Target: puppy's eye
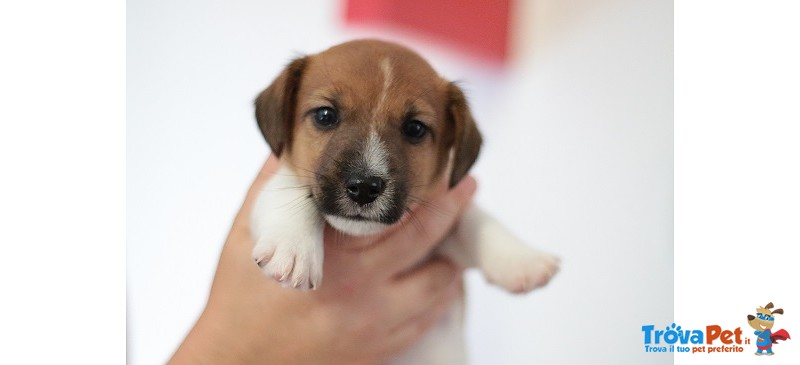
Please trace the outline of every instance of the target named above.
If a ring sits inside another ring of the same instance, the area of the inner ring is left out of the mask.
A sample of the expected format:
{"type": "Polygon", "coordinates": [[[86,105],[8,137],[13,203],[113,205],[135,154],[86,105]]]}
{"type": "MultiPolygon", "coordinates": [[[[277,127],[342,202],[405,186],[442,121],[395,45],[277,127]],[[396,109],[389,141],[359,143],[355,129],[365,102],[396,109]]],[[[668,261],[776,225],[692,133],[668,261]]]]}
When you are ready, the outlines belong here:
{"type": "Polygon", "coordinates": [[[321,129],[328,129],[332,127],[338,123],[338,117],[336,112],[333,108],[327,107],[320,107],[314,111],[313,118],[316,126],[321,129]]]}
{"type": "Polygon", "coordinates": [[[421,142],[427,133],[429,129],[422,122],[415,120],[409,120],[402,125],[401,129],[402,133],[410,142],[415,144],[421,142]]]}

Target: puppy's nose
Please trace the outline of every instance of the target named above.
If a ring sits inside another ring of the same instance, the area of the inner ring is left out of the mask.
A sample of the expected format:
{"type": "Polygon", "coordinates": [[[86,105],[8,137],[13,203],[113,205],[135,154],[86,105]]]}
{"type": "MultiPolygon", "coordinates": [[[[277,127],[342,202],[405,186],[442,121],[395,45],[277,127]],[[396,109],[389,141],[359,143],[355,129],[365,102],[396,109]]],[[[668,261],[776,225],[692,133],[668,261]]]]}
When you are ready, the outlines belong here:
{"type": "Polygon", "coordinates": [[[372,202],[376,200],[384,190],[385,186],[384,180],[379,177],[373,176],[364,177],[362,176],[356,176],[348,178],[345,184],[349,198],[360,205],[364,205],[372,202]]]}

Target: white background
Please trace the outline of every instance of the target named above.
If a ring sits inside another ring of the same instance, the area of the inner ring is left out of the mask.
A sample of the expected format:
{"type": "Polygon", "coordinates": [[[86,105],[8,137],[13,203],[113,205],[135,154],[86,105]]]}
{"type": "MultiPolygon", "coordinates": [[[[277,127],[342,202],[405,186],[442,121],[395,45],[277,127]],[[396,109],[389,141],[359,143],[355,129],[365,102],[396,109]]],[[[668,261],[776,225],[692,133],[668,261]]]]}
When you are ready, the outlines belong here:
{"type": "MultiPolygon", "coordinates": [[[[108,364],[125,362],[125,126],[125,5],[107,1],[66,2],[8,2],[0,4],[0,101],[0,204],[0,286],[4,295],[0,303],[0,363],[108,364]]],[[[744,316],[769,299],[787,310],[776,326],[798,332],[797,256],[792,249],[800,240],[798,229],[798,155],[798,98],[797,5],[790,1],[763,1],[756,4],[725,1],[678,1],[676,5],[675,200],[675,319],[686,328],[715,323],[728,327],[743,326],[744,316]],[[754,275],[762,267],[785,270],[783,275],[754,275]]],[[[660,323],[660,309],[637,306],[640,301],[648,301],[652,286],[666,293],[673,289],[656,284],[627,288],[642,291],[631,305],[610,297],[575,302],[566,296],[586,291],[584,287],[569,288],[597,277],[582,271],[594,266],[572,264],[577,247],[568,251],[562,240],[538,243],[560,253],[568,261],[564,271],[551,287],[529,299],[507,298],[497,292],[471,300],[499,300],[515,314],[535,312],[538,323],[558,321],[559,331],[577,310],[580,320],[573,321],[579,337],[558,342],[555,349],[544,348],[539,328],[528,328],[536,337],[526,337],[521,348],[503,346],[498,355],[535,348],[537,357],[553,356],[550,363],[569,363],[584,355],[589,363],[618,363],[669,362],[669,356],[636,356],[642,345],[637,328],[643,322],[660,323]],[[540,314],[541,309],[562,306],[572,309],[540,314]],[[632,310],[636,319],[625,318],[632,310]]],[[[180,257],[169,263],[158,257],[147,257],[142,269],[137,269],[137,255],[128,252],[129,354],[134,363],[162,363],[201,304],[202,290],[185,290],[169,277],[183,270],[180,257]],[[158,281],[138,281],[133,271],[159,270],[168,265],[167,272],[154,274],[188,299],[170,295],[139,299],[147,285],[159,285],[158,281]],[[137,317],[146,312],[139,301],[161,303],[149,311],[184,306],[159,317],[165,326],[137,317]],[[175,342],[154,346],[148,356],[141,337],[175,342]]],[[[657,5],[588,2],[564,4],[538,1],[532,14],[545,20],[527,24],[534,29],[549,20],[551,27],[532,33],[537,42],[566,47],[566,34],[601,35],[606,33],[568,31],[602,24],[621,31],[627,28],[614,21],[598,21],[597,12],[625,9],[653,9],[657,5]]],[[[763,359],[749,354],[676,356],[677,363],[797,363],[798,347],[791,341],[777,346],[778,355],[763,359]]],[[[500,335],[495,329],[524,322],[516,317],[499,321],[479,334],[472,318],[471,336],[482,335],[484,339],[500,335]]],[[[487,151],[479,167],[482,203],[488,204],[487,151]]],[[[298,49],[294,41],[283,41],[283,48],[304,51],[328,46],[295,33],[297,44],[308,42],[309,49],[298,49]]],[[[196,10],[195,6],[173,7],[174,30],[196,10]]],[[[214,237],[203,238],[195,251],[219,250],[223,228],[214,237]]],[[[226,110],[223,120],[244,123],[250,112],[226,110]]],[[[279,34],[249,34],[229,42],[252,44],[251,37],[284,38],[279,34]]],[[[231,178],[241,190],[226,192],[239,198],[250,175],[231,178]]],[[[637,267],[640,258],[626,251],[614,253],[637,267]]],[[[207,272],[214,258],[212,254],[191,269],[207,272]]],[[[251,98],[262,84],[254,79],[252,89],[232,98],[251,98]]],[[[231,202],[218,213],[220,220],[228,219],[236,204],[231,202]]],[[[278,49],[250,47],[264,59],[278,49]]],[[[196,56],[225,58],[226,48],[196,56]]],[[[262,65],[267,80],[281,64],[262,65]]],[[[243,155],[240,167],[257,163],[256,157],[243,155]]],[[[176,52],[187,45],[179,42],[159,52],[176,52]]],[[[249,139],[248,148],[263,153],[266,148],[249,139]]],[[[186,57],[184,68],[203,58],[186,57]]],[[[173,161],[175,169],[184,169],[186,161],[173,161]]],[[[198,34],[213,40],[217,30],[198,34]]],[[[622,292],[630,282],[620,282],[616,288],[622,292]]],[[[583,104],[601,95],[586,95],[583,104]]],[[[215,189],[205,200],[223,193],[215,189]]],[[[312,25],[320,18],[303,19],[312,25]]],[[[253,59],[235,56],[240,63],[253,59]]],[[[481,317],[498,314],[484,310],[481,317]]],[[[479,79],[470,72],[464,79],[479,79]]],[[[160,96],[155,86],[147,91],[160,96]]],[[[255,127],[245,138],[254,138],[255,127]]],[[[575,114],[574,107],[561,110],[575,114]]]]}
{"type": "Polygon", "coordinates": [[[755,6],[732,6],[728,1],[676,2],[681,21],[676,28],[675,131],[675,320],[685,328],[700,329],[716,324],[730,330],[740,327],[751,342],[743,353],[675,355],[676,364],[800,364],[800,299],[797,282],[800,275],[797,246],[800,241],[800,102],[800,52],[796,40],[800,32],[800,6],[794,1],[764,1],[755,6]],[[785,328],[795,339],[772,346],[777,355],[767,358],[755,356],[755,336],[745,317],[771,301],[786,312],[776,316],[774,330],[785,328]],[[691,5],[691,12],[679,11],[691,5]]]}
{"type": "Polygon", "coordinates": [[[134,364],[160,363],[170,356],[203,307],[221,245],[245,191],[268,152],[253,119],[252,100],[296,54],[317,52],[344,40],[364,35],[400,38],[421,52],[446,77],[462,81],[487,142],[474,172],[480,182],[477,201],[527,241],[563,257],[563,270],[548,288],[524,297],[512,296],[487,285],[476,272],[468,276],[468,338],[473,364],[580,363],[640,363],[652,358],[629,344],[641,343],[640,325],[653,321],[663,323],[672,319],[672,15],[670,2],[612,1],[549,1],[523,2],[515,11],[515,56],[508,70],[487,67],[413,36],[344,27],[338,2],[192,1],[139,1],[128,4],[128,269],[129,357],[134,364]]]}

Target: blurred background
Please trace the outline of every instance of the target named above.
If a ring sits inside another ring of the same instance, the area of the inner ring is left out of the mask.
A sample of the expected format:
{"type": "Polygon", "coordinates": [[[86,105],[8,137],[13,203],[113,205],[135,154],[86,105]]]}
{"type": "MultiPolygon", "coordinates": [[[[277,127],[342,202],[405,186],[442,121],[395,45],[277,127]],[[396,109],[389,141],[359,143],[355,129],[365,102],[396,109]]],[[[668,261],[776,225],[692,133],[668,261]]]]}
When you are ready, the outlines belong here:
{"type": "Polygon", "coordinates": [[[268,153],[253,116],[252,100],[294,56],[315,53],[352,38],[373,37],[401,42],[424,55],[444,77],[461,82],[486,141],[473,173],[479,180],[478,202],[529,243],[562,257],[562,271],[547,287],[526,296],[513,296],[486,284],[479,273],[468,272],[467,336],[472,364],[672,363],[672,356],[655,356],[642,352],[642,324],[671,323],[673,313],[672,174],[672,2],[655,0],[375,1],[140,0],[127,2],[127,226],[128,356],[130,364],[164,364],[202,311],[223,241],[246,190],[268,153]]]}

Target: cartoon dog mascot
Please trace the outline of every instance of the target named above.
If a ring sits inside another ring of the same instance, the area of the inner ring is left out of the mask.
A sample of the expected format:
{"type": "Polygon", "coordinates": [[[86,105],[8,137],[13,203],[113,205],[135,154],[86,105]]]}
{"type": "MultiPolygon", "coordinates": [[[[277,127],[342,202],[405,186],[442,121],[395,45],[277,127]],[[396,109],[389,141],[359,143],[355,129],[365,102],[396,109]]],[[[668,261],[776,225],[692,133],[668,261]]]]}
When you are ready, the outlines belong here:
{"type": "Polygon", "coordinates": [[[779,309],[770,310],[775,305],[771,302],[766,305],[767,306],[756,308],[756,315],[747,315],[749,325],[757,331],[753,332],[758,336],[756,345],[758,349],[755,355],[762,356],[766,350],[766,355],[770,356],[775,354],[772,350],[772,345],[778,341],[790,339],[790,335],[786,330],[782,329],[775,332],[771,331],[774,324],[774,314],[784,314],[783,309],[779,309]]]}

